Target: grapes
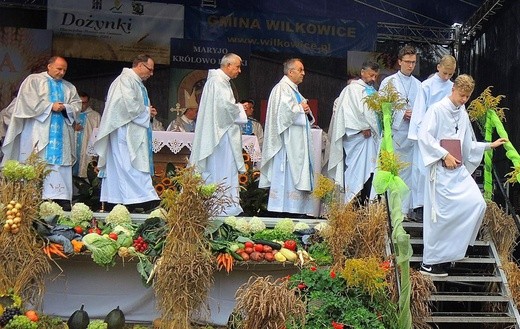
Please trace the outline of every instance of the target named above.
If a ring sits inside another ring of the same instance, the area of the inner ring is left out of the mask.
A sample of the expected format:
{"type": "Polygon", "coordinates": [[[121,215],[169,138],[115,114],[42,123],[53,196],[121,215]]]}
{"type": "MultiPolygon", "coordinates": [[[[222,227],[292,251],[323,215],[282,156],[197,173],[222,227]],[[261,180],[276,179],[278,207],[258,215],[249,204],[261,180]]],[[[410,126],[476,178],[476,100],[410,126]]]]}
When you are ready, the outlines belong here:
{"type": "Polygon", "coordinates": [[[4,327],[7,324],[17,315],[21,315],[22,314],[20,308],[16,307],[9,307],[5,308],[4,312],[0,318],[0,326],[4,327]]]}
{"type": "Polygon", "coordinates": [[[12,320],[7,323],[8,324],[4,326],[4,329],[37,329],[37,325],[38,326],[36,322],[32,322],[27,316],[23,315],[15,315],[12,320]]]}

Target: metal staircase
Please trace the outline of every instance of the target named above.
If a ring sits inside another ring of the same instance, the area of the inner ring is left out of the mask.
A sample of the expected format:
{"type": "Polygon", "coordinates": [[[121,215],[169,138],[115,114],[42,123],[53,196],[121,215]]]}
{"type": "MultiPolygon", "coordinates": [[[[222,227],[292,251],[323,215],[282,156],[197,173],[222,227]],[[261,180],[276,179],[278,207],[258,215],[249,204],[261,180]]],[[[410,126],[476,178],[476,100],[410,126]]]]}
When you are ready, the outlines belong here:
{"type": "MultiPolygon", "coordinates": [[[[469,248],[466,259],[448,265],[449,277],[431,277],[438,291],[431,296],[431,316],[425,319],[432,327],[441,329],[454,328],[491,328],[495,329],[506,328],[520,328],[520,315],[512,299],[505,274],[501,268],[501,263],[493,242],[478,240],[475,245],[469,248]]],[[[414,252],[409,264],[413,268],[419,268],[422,261],[423,244],[422,235],[422,223],[410,222],[403,222],[404,229],[411,235],[411,244],[414,252]]]]}

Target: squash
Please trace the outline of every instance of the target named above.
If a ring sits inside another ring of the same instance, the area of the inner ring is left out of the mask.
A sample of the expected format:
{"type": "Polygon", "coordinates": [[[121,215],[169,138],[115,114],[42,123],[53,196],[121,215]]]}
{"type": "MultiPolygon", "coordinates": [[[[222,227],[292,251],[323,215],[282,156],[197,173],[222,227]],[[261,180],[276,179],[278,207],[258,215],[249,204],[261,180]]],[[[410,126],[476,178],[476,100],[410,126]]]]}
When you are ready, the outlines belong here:
{"type": "Polygon", "coordinates": [[[125,318],[124,313],[119,309],[118,305],[117,308],[108,313],[104,320],[105,323],[107,323],[107,328],[110,329],[123,329],[125,325],[125,318]]]}
{"type": "Polygon", "coordinates": [[[90,320],[87,312],[82,309],[84,309],[84,305],[82,305],[80,309],[75,311],[69,318],[67,322],[68,328],[71,329],[85,329],[89,326],[90,320]]]}

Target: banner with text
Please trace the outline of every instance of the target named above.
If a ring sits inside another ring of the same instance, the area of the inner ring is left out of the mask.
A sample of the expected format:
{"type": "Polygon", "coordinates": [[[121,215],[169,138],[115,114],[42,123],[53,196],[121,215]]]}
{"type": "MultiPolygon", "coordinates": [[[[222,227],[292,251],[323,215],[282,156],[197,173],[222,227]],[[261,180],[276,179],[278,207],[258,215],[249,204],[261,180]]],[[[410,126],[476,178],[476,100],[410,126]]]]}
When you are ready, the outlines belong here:
{"type": "Polygon", "coordinates": [[[68,57],[110,60],[117,61],[132,61],[135,56],[140,53],[145,53],[149,55],[159,64],[168,64],[170,38],[183,38],[184,6],[176,4],[169,4],[127,0],[48,0],[47,28],[54,32],[53,46],[55,53],[68,57]]]}
{"type": "Polygon", "coordinates": [[[29,74],[34,73],[41,72],[46,70],[47,62],[51,55],[52,45],[52,32],[47,30],[32,29],[8,27],[0,27],[0,109],[4,108],[10,103],[13,98],[13,94],[17,91],[21,83],[29,74]]]}
{"type": "Polygon", "coordinates": [[[345,57],[348,50],[370,51],[374,49],[377,33],[377,24],[345,19],[323,19],[264,13],[230,11],[192,7],[187,7],[185,18],[185,38],[199,39],[251,45],[252,51],[259,51],[279,53],[296,53],[317,56],[345,57]]]}
{"type": "Polygon", "coordinates": [[[179,39],[171,38],[170,61],[171,68],[203,69],[201,70],[208,69],[218,68],[222,57],[228,53],[234,53],[238,55],[242,58],[242,63],[243,69],[247,69],[250,53],[250,45],[246,44],[231,44],[226,42],[183,39],[179,39]]]}
{"type": "Polygon", "coordinates": [[[225,42],[218,42],[197,40],[181,39],[177,39],[171,38],[170,81],[170,85],[169,102],[171,106],[168,119],[173,120],[191,105],[197,107],[206,81],[209,69],[216,69],[220,67],[220,61],[223,56],[228,53],[234,53],[240,56],[242,60],[241,74],[233,81],[238,97],[248,98],[249,90],[249,74],[248,69],[250,54],[250,46],[245,44],[232,44],[225,42]]]}

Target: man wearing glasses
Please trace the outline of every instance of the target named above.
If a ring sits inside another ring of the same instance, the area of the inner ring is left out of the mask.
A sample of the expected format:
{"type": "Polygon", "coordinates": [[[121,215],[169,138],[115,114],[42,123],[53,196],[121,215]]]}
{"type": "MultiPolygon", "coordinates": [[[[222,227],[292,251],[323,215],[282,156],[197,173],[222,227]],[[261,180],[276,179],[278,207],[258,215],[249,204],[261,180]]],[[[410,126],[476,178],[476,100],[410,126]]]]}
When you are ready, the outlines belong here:
{"type": "Polygon", "coordinates": [[[152,109],[146,88],[143,83],[153,75],[154,69],[154,62],[148,55],[142,54],[135,58],[131,68],[123,68],[122,72],[112,83],[109,89],[106,102],[94,148],[99,157],[98,164],[99,176],[103,178],[100,201],[109,203],[107,209],[116,204],[125,204],[130,212],[139,207],[149,211],[157,205],[159,198],[153,186],[151,177],[154,173],[153,168],[153,156],[151,146],[151,134],[150,113],[152,109]]]}

